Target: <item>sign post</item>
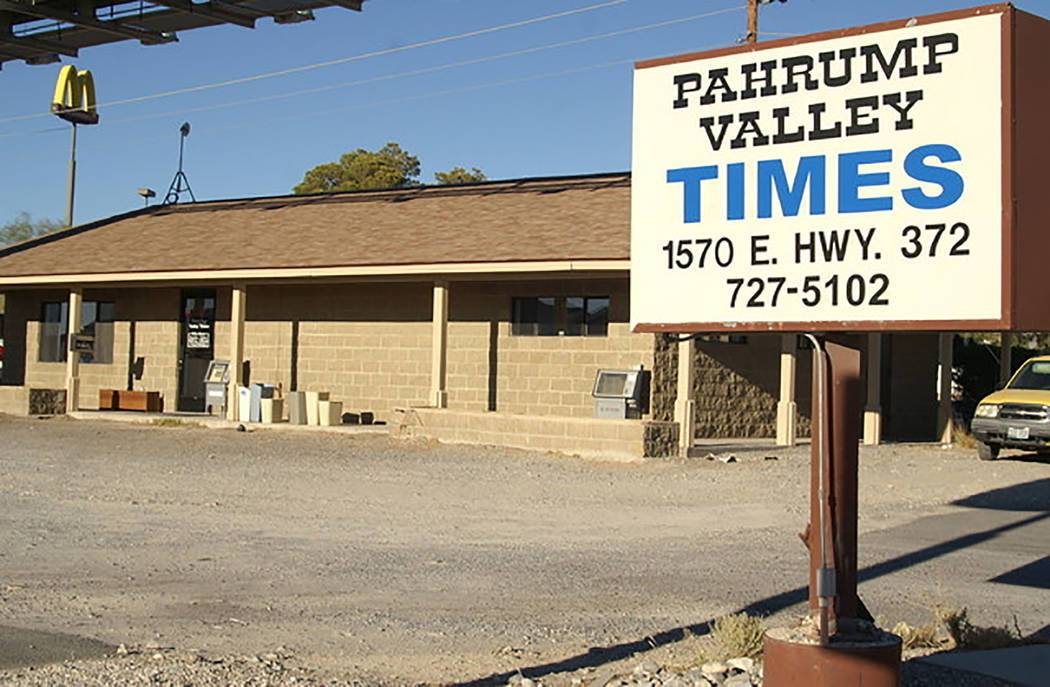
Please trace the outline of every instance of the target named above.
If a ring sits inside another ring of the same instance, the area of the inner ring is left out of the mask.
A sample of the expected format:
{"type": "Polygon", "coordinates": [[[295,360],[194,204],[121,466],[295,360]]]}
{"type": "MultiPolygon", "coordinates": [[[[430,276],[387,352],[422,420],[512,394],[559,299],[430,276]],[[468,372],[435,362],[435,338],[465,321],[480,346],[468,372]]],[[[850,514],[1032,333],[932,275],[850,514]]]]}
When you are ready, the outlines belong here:
{"type": "Polygon", "coordinates": [[[51,105],[52,113],[72,124],[70,155],[67,179],[67,199],[65,221],[66,226],[72,226],[75,187],[77,124],[93,125],[98,124],[99,120],[93,76],[89,70],[78,71],[72,64],[60,68],[51,105]]]}
{"type": "Polygon", "coordinates": [[[891,331],[1050,330],[1050,299],[1043,298],[1044,256],[1050,253],[1050,196],[1042,186],[1050,153],[1050,95],[1045,87],[1045,65],[1050,63],[1050,22],[1000,4],[820,34],[637,63],[635,72],[632,182],[631,323],[639,332],[820,332],[815,341],[811,516],[804,538],[810,549],[811,630],[767,634],[765,679],[768,687],[832,685],[899,685],[900,640],[876,630],[857,594],[857,452],[860,410],[858,333],[891,331]]]}

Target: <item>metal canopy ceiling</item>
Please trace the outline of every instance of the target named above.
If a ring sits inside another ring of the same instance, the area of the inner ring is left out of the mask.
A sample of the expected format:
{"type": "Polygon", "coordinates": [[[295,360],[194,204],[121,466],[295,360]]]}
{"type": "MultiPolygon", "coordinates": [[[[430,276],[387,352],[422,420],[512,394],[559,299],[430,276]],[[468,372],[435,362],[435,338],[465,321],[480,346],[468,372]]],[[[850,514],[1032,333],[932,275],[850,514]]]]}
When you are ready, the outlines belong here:
{"type": "Polygon", "coordinates": [[[61,56],[77,57],[79,49],[133,38],[146,46],[177,41],[177,31],[223,24],[232,24],[252,29],[257,19],[271,16],[276,23],[293,23],[313,19],[312,10],[333,5],[360,12],[364,0],[212,0],[205,2],[190,0],[113,1],[109,0],[0,0],[0,69],[5,61],[24,60],[28,64],[47,64],[59,61],[61,56]]]}

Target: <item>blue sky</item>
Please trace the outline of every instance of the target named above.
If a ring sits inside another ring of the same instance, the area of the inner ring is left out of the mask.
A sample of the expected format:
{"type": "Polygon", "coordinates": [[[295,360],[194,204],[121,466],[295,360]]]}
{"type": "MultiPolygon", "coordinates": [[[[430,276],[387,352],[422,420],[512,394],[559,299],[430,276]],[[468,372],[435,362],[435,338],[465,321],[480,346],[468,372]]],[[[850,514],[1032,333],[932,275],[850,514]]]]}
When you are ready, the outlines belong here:
{"type": "MultiPolygon", "coordinates": [[[[180,124],[189,120],[193,130],[186,142],[186,173],[198,200],[288,193],[308,168],[357,148],[375,149],[394,140],[423,161],[422,182],[433,182],[433,173],[456,165],[480,167],[492,179],[629,170],[632,61],[730,45],[743,36],[746,19],[743,0],[627,0],[572,15],[470,37],[229,86],[111,106],[106,103],[342,59],[601,4],[610,0],[368,0],[360,13],[333,7],[315,12],[318,21],[279,26],[263,18],[254,30],[231,26],[185,31],[177,43],[149,47],[130,41],[82,50],[75,66],[93,71],[101,105],[101,125],[80,128],[75,222],[80,223],[140,207],[137,187],[149,186],[163,196],[176,172],[180,124]],[[410,72],[481,59],[478,63],[401,76],[410,72]],[[290,92],[368,81],[285,98],[290,92]],[[609,34],[617,35],[551,48],[545,46],[609,34]],[[713,16],[676,21],[729,8],[740,8],[713,16]],[[230,104],[260,98],[273,99],[247,104],[230,104]]],[[[35,66],[9,61],[0,72],[0,224],[25,211],[36,217],[63,217],[70,127],[47,112],[59,65],[35,66]],[[40,117],[4,121],[39,113],[40,117]]],[[[760,25],[763,40],[979,5],[943,0],[793,0],[762,6],[760,25]]],[[[1018,8],[1050,18],[1050,0],[1017,1],[1018,8]]]]}

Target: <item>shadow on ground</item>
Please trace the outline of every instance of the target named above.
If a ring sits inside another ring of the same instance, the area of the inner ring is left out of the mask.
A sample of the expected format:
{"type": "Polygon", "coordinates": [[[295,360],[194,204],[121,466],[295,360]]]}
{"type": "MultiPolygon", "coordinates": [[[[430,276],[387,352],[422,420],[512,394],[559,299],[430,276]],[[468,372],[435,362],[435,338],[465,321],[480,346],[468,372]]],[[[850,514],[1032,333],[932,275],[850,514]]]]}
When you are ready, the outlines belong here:
{"type": "Polygon", "coordinates": [[[0,670],[8,670],[32,666],[37,666],[65,661],[98,658],[113,655],[116,647],[97,640],[73,635],[39,631],[0,625],[0,670]]]}
{"type": "Polygon", "coordinates": [[[1050,453],[1023,452],[1025,453],[1014,453],[1000,454],[998,461],[1010,461],[1034,463],[1050,464],[1050,453]]]}
{"type": "MultiPolygon", "coordinates": [[[[986,491],[955,501],[952,505],[1008,511],[1034,513],[1028,517],[983,531],[968,533],[858,570],[858,581],[870,580],[935,559],[946,554],[980,544],[1004,533],[1050,517],[1050,477],[1004,488],[986,491]]],[[[635,640],[604,647],[592,647],[587,652],[556,661],[491,675],[460,683],[453,687],[487,687],[506,684],[513,675],[520,674],[533,679],[556,673],[575,671],[587,667],[594,668],[628,658],[635,654],[680,641],[690,634],[700,636],[708,634],[715,618],[667,630],[635,640]]],[[[798,587],[747,605],[734,611],[752,615],[767,616],[808,600],[808,587],[798,587]]],[[[1045,628],[1032,636],[1038,636],[1045,628]]]]}

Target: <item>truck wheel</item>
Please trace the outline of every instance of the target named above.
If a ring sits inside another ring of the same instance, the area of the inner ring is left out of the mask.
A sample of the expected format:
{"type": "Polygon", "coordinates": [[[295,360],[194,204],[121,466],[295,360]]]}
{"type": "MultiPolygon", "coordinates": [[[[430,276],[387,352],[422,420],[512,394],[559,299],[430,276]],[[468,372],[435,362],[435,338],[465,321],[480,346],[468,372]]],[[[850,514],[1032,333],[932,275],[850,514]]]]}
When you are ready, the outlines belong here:
{"type": "Polygon", "coordinates": [[[990,461],[997,459],[1000,449],[998,445],[985,443],[980,441],[976,442],[978,457],[982,460],[990,461]]]}

